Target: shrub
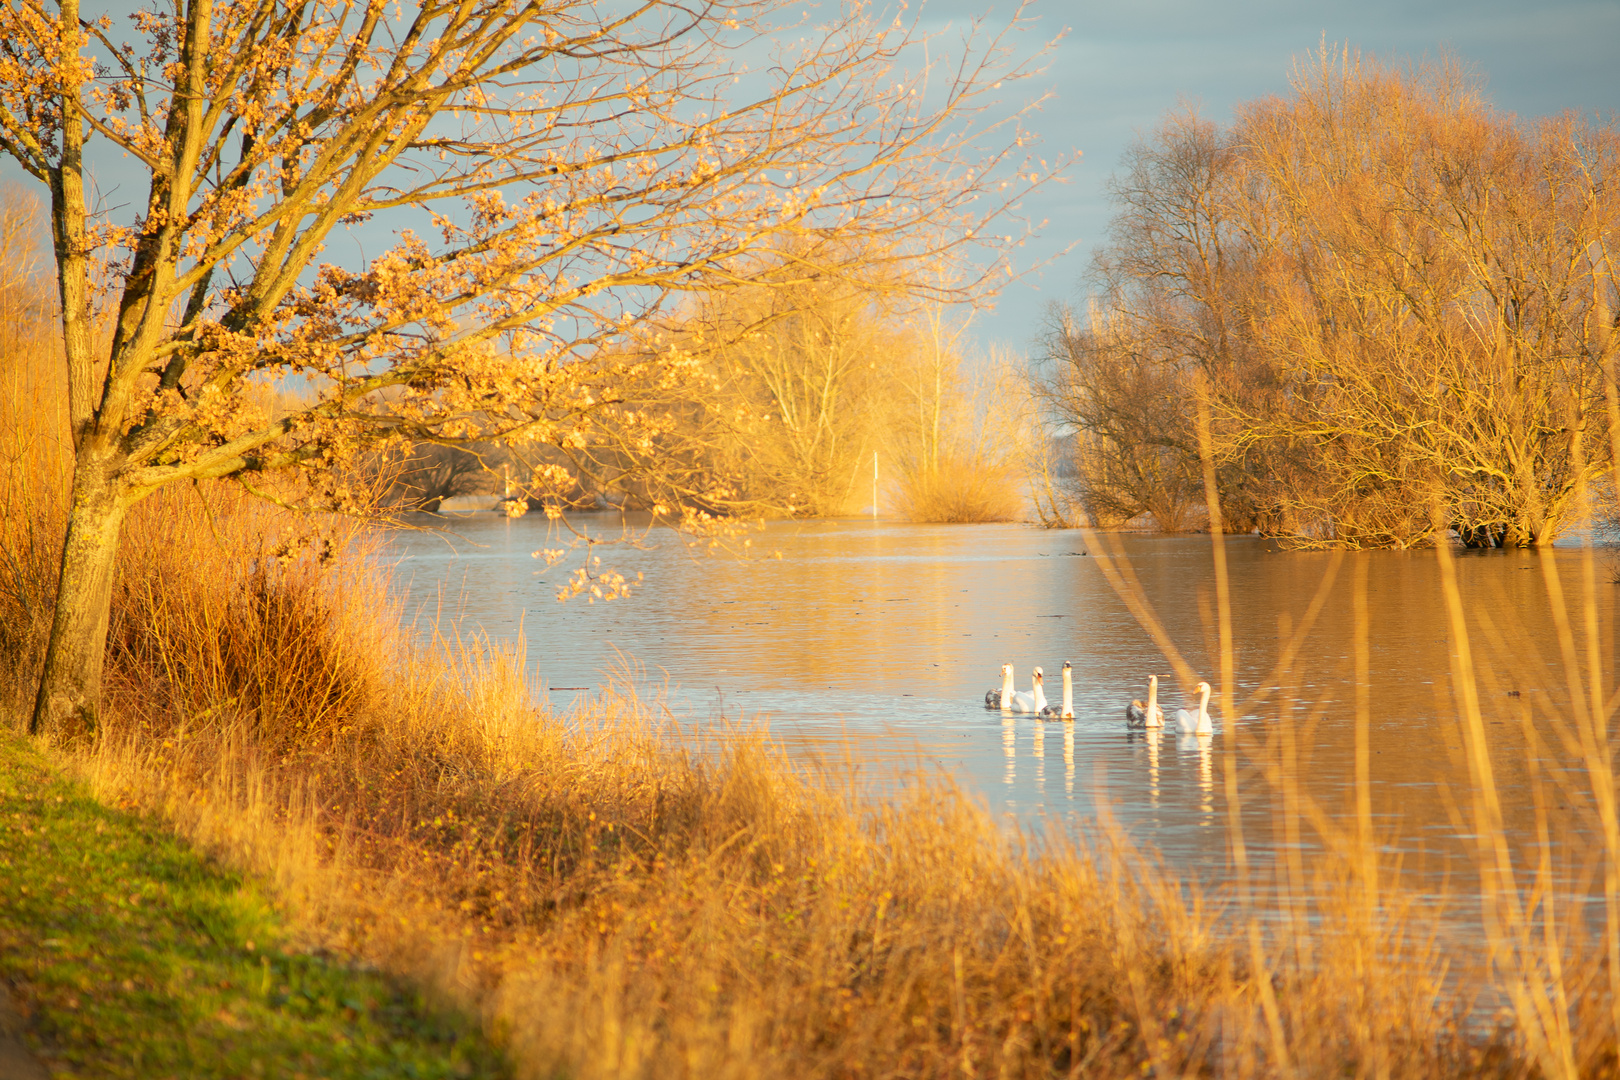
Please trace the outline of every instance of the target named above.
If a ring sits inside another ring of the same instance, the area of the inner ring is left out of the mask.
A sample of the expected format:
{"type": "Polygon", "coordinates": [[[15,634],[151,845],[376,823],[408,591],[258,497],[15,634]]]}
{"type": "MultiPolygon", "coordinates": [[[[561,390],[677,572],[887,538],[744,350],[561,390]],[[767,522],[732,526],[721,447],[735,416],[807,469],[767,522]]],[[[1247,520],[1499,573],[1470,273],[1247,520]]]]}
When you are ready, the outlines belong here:
{"type": "Polygon", "coordinates": [[[965,458],[943,458],[936,469],[921,469],[907,473],[897,486],[897,509],[901,516],[910,521],[944,523],[1001,522],[1018,520],[1022,517],[1023,505],[1014,479],[1008,469],[965,458]]]}

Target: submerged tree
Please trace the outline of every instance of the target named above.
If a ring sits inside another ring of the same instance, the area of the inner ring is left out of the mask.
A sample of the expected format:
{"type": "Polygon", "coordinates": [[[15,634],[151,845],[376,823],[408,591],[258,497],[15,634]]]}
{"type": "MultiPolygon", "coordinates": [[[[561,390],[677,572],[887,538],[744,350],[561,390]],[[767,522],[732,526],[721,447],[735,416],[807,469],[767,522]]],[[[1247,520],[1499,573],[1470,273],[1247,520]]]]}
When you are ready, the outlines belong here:
{"type": "MultiPolygon", "coordinates": [[[[938,259],[962,244],[1006,241],[984,227],[1045,171],[1011,159],[1023,134],[1003,131],[990,149],[968,121],[995,85],[1025,73],[1001,36],[963,41],[946,91],[889,74],[918,37],[893,19],[853,7],[823,27],[798,26],[794,45],[773,44],[776,3],[760,0],[599,4],[585,0],[474,0],[400,5],[339,0],[176,0],[133,15],[129,28],[81,17],[78,0],[6,0],[0,7],[0,146],[49,189],[75,449],[71,509],[51,635],[31,727],[96,720],[115,548],[128,507],[166,483],[233,476],[263,492],[262,473],[303,468],[326,506],[347,502],[337,467],[379,440],[509,440],[583,447],[607,426],[656,466],[662,419],[626,404],[621,386],[679,383],[693,367],[678,351],[649,357],[600,346],[676,292],[728,288],[740,259],[791,232],[806,250],[835,235],[844,250],[869,237],[910,259],[938,259]],[[86,177],[98,143],[139,173],[144,196],[127,221],[93,205],[86,177]],[[253,387],[307,379],[310,404],[273,419],[255,406],[253,387]],[[771,63],[753,71],[734,59],[744,44],[771,63]],[[93,280],[108,285],[102,309],[93,280]]],[[[995,255],[984,280],[1006,271],[995,255]]]]}

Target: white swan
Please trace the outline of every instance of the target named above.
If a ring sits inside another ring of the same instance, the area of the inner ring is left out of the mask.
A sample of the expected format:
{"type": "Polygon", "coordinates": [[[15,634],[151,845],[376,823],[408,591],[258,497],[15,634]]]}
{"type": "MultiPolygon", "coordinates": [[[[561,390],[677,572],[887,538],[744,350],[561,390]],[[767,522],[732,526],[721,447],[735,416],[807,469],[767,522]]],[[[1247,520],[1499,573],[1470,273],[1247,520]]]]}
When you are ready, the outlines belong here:
{"type": "Polygon", "coordinates": [[[1072,668],[1071,662],[1065,661],[1062,668],[1063,692],[1061,707],[1046,705],[1040,710],[1039,715],[1047,719],[1061,719],[1070,720],[1074,719],[1073,706],[1072,668]]]}
{"type": "Polygon", "coordinates": [[[1201,681],[1197,686],[1199,693],[1199,703],[1196,711],[1183,708],[1177,710],[1175,716],[1178,728],[1181,734],[1196,735],[1207,735],[1213,732],[1212,721],[1208,711],[1208,704],[1211,692],[1210,684],[1201,681]]]}
{"type": "Polygon", "coordinates": [[[1133,700],[1125,707],[1127,726],[1134,728],[1161,728],[1164,724],[1163,710],[1157,703],[1157,675],[1150,675],[1148,700],[1146,704],[1138,700],[1133,700]]]}
{"type": "Polygon", "coordinates": [[[1001,666],[1002,678],[1001,688],[988,690],[985,695],[984,700],[986,709],[1002,709],[1004,702],[1010,699],[1013,688],[1013,666],[1009,663],[1005,663],[1001,666]]]}
{"type": "Polygon", "coordinates": [[[1035,667],[1032,674],[1032,689],[1031,693],[1014,692],[1010,695],[1011,705],[1006,704],[1008,697],[1003,698],[1004,710],[1020,713],[1037,713],[1046,706],[1043,688],[1043,673],[1041,667],[1035,667]]]}

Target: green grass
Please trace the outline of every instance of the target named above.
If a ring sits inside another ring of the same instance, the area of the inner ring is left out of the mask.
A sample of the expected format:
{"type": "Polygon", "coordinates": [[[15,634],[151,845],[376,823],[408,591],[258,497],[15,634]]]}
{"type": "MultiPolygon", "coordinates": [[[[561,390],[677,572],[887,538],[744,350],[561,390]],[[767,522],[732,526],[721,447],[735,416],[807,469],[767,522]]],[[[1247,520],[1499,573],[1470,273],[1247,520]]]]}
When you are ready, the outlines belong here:
{"type": "Polygon", "coordinates": [[[0,976],[14,986],[14,1001],[29,1020],[29,1043],[58,1077],[456,1077],[505,1075],[505,1066],[470,1021],[427,1009],[413,994],[384,978],[291,949],[276,914],[252,883],[219,868],[152,822],[101,804],[51,768],[39,753],[16,735],[0,730],[0,976]]]}

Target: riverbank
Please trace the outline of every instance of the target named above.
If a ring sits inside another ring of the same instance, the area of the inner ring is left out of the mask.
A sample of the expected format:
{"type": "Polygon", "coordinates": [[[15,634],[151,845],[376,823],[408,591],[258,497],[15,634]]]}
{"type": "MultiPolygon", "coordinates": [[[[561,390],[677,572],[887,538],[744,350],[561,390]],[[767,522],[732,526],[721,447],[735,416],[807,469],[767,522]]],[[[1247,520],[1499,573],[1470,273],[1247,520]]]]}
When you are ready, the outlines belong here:
{"type": "MultiPolygon", "coordinates": [[[[1546,890],[1536,910],[1508,912],[1475,950],[1450,948],[1436,936],[1450,896],[1400,888],[1400,854],[1371,829],[1343,829],[1273,764],[1296,758],[1302,735],[1284,713],[1230,759],[1235,784],[1276,786],[1278,834],[1317,837],[1320,853],[1245,872],[1242,889],[1205,894],[1100,816],[1083,834],[1019,830],[946,778],[928,775],[869,795],[843,770],[793,758],[747,725],[680,731],[626,687],[598,687],[566,715],[535,701],[518,648],[409,633],[380,562],[342,537],[290,551],[280,539],[309,522],[218,489],[159,494],[136,508],[120,552],[101,729],[65,737],[60,760],[102,804],[162,824],[215,861],[259,883],[293,930],[286,956],[320,946],[458,1009],[507,1049],[519,1078],[842,1080],[859,1077],[1421,1076],[1430,1077],[1615,1077],[1616,997],[1602,944],[1546,890]]],[[[0,568],[0,625],[37,644],[48,620],[47,569],[25,577],[7,566],[50,566],[50,552],[17,537],[0,568]]],[[[234,929],[204,983],[252,987],[257,954],[234,929]]],[[[15,650],[7,694],[19,711],[37,674],[15,650]]],[[[153,925],[208,926],[218,917],[175,907],[153,925]]],[[[1606,848],[1579,838],[1557,854],[1603,864],[1606,848]]],[[[83,968],[58,993],[106,984],[83,968]]],[[[1499,816],[1478,834],[1505,837],[1499,816]]]]}
{"type": "Polygon", "coordinates": [[[0,972],[24,1048],[55,1077],[366,1077],[379,1076],[456,1077],[501,1075],[505,1068],[472,1021],[428,1008],[416,989],[302,947],[260,884],[210,862],[146,814],[97,802],[83,784],[70,779],[40,749],[8,730],[0,730],[0,972]]]}

